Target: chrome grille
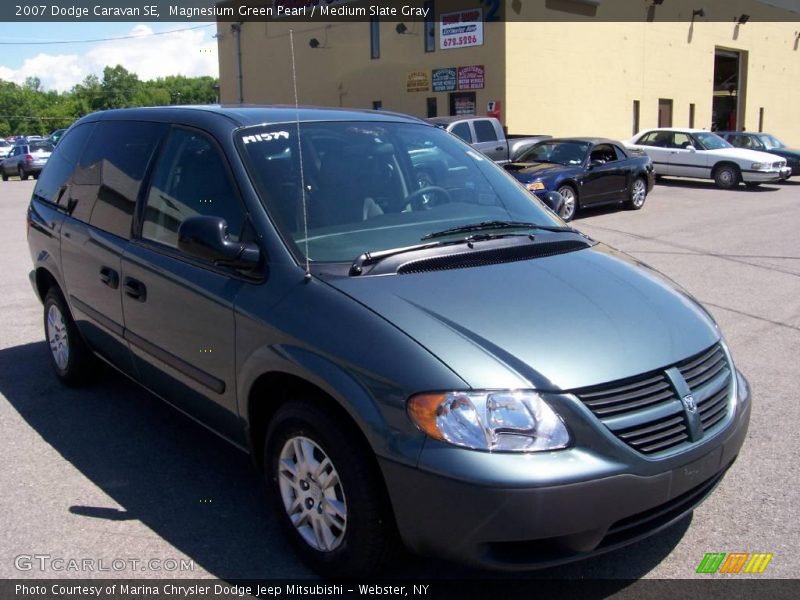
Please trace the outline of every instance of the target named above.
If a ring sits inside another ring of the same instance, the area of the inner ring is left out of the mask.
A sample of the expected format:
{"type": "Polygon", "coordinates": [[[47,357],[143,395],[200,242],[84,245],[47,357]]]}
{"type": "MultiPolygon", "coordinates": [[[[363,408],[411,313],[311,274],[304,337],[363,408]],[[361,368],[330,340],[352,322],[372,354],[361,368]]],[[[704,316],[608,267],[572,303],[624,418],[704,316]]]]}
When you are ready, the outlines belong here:
{"type": "MultiPolygon", "coordinates": [[[[653,454],[666,451],[691,442],[689,418],[685,411],[679,395],[666,373],[669,366],[663,370],[652,372],[628,379],[572,391],[592,412],[609,429],[622,441],[643,454],[653,454]]],[[[732,372],[720,343],[712,347],[673,366],[684,379],[697,405],[697,412],[703,433],[709,431],[723,423],[728,416],[732,386],[732,372]]]]}

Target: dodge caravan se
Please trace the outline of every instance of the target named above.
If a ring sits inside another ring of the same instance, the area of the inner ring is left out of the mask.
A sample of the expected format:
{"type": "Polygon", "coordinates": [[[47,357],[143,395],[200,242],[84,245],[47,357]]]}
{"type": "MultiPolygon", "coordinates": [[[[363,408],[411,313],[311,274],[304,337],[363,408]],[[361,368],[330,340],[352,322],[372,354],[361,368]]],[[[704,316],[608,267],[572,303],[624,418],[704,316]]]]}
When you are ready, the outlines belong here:
{"type": "Polygon", "coordinates": [[[384,560],[395,539],[420,552],[500,569],[524,569],[582,558],[630,543],[674,523],[706,498],[735,460],[745,437],[751,408],[749,390],[711,316],[681,288],[640,262],[569,228],[502,169],[452,135],[415,118],[383,112],[255,107],[172,107],[101,112],[78,120],[60,141],[35,187],[27,218],[33,285],[44,306],[44,325],[53,371],[67,386],[87,383],[97,357],[252,454],[267,479],[288,536],[319,572],[342,576],[363,575],[384,560]]]}

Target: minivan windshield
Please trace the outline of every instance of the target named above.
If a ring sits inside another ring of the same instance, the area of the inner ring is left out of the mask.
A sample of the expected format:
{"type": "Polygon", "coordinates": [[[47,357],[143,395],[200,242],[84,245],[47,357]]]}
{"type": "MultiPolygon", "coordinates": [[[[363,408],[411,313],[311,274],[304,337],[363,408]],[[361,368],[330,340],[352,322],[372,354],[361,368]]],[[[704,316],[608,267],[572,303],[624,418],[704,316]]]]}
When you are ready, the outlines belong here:
{"type": "MultiPolygon", "coordinates": [[[[564,225],[559,219],[492,161],[446,131],[425,124],[361,121],[357,122],[307,122],[300,125],[300,145],[296,123],[245,128],[237,133],[237,144],[264,204],[281,234],[299,259],[304,259],[307,245],[309,259],[318,262],[350,262],[363,253],[371,253],[417,245],[429,235],[464,226],[492,222],[523,222],[551,227],[564,225]],[[305,203],[301,196],[301,178],[304,182],[305,203]],[[304,233],[307,221],[308,237],[304,233]]],[[[468,235],[453,233],[454,238],[468,235]]]]}

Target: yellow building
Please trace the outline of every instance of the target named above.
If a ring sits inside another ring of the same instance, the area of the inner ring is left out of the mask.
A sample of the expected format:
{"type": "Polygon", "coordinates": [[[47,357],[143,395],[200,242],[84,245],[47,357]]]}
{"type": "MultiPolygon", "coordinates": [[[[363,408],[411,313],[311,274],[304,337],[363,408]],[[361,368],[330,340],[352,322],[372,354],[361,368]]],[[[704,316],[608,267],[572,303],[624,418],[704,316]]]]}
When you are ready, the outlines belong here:
{"type": "MultiPolygon", "coordinates": [[[[473,22],[477,8],[486,19],[491,0],[432,0],[412,4],[430,9],[429,17],[364,18],[357,22],[324,22],[318,17],[301,22],[278,19],[266,22],[218,23],[221,100],[226,103],[294,103],[290,32],[293,36],[299,100],[301,104],[386,109],[424,117],[470,112],[485,115],[494,109],[511,134],[592,135],[626,139],[639,130],[659,126],[762,130],[779,135],[788,145],[800,146],[800,0],[497,0],[499,22],[473,22]]],[[[401,3],[351,2],[346,6],[397,5],[401,3]]]]}

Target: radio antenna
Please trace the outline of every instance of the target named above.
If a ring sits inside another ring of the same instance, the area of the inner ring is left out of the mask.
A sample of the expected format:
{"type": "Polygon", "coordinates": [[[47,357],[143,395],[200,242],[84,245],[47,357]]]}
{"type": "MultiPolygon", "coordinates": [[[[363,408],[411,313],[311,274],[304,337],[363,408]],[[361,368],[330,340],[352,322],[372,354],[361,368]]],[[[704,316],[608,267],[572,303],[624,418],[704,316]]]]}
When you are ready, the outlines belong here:
{"type": "Polygon", "coordinates": [[[312,279],[310,268],[308,230],[308,209],[306,199],[306,187],[304,173],[303,152],[302,148],[297,80],[294,45],[293,28],[289,32],[290,41],[295,108],[296,125],[301,184],[301,200],[303,215],[304,241],[305,247],[305,281],[308,282],[312,279]]]}

